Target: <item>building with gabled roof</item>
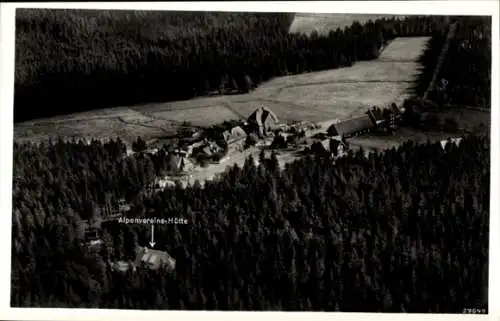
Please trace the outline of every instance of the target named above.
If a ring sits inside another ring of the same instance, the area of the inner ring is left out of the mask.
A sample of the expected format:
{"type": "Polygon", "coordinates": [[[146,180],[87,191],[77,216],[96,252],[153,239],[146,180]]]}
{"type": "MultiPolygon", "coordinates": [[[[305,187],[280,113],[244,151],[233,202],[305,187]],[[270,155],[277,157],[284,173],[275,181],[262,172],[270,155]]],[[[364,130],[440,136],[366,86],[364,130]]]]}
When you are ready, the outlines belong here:
{"type": "Polygon", "coordinates": [[[325,139],[321,141],[320,142],[323,147],[325,151],[329,151],[330,152],[335,156],[342,156],[346,152],[348,148],[340,136],[339,136],[331,138],[325,139]]]}
{"type": "Polygon", "coordinates": [[[253,112],[248,118],[248,124],[251,128],[259,133],[259,135],[263,136],[277,128],[278,128],[279,124],[279,120],[277,116],[270,109],[263,106],[261,106],[253,112]]]}
{"type": "Polygon", "coordinates": [[[329,138],[327,139],[323,139],[325,140],[320,141],[321,144],[326,151],[330,151],[331,143],[329,138]]]}
{"type": "Polygon", "coordinates": [[[214,155],[222,150],[221,147],[214,142],[208,142],[206,145],[201,148],[200,152],[203,153],[204,156],[209,157],[213,156],[214,155]]]}
{"type": "Polygon", "coordinates": [[[134,262],[129,261],[125,261],[119,260],[121,261],[112,262],[110,261],[108,262],[112,269],[116,271],[123,272],[125,273],[126,272],[129,270],[136,271],[136,267],[134,263],[134,262]]]}
{"type": "Polygon", "coordinates": [[[153,270],[157,270],[163,268],[169,271],[175,270],[176,260],[172,257],[165,251],[156,250],[145,247],[138,247],[136,250],[136,256],[134,261],[128,261],[120,260],[112,262],[113,261],[107,261],[113,270],[121,272],[126,272],[130,270],[135,271],[139,268],[145,268],[153,270]]]}
{"type": "Polygon", "coordinates": [[[169,165],[170,167],[173,171],[182,172],[191,170],[194,166],[192,162],[185,156],[178,154],[173,154],[169,159],[169,165]]]}
{"type": "Polygon", "coordinates": [[[181,150],[186,153],[183,154],[186,156],[190,156],[193,152],[195,149],[199,148],[204,145],[207,144],[208,141],[205,139],[200,139],[198,140],[189,142],[185,142],[182,147],[181,150]]]}
{"type": "Polygon", "coordinates": [[[175,181],[171,180],[167,178],[161,178],[157,177],[152,185],[153,185],[153,188],[157,190],[161,190],[167,187],[167,186],[171,186],[171,187],[175,186],[175,181]]]}
{"type": "Polygon", "coordinates": [[[155,270],[161,268],[165,268],[171,271],[175,269],[176,260],[169,255],[166,251],[163,251],[152,249],[145,247],[139,247],[137,250],[137,254],[135,262],[135,266],[139,267],[144,266],[147,268],[155,270]]]}
{"type": "Polygon", "coordinates": [[[349,137],[361,133],[368,132],[374,127],[372,121],[368,115],[363,115],[357,117],[338,122],[333,124],[327,129],[327,133],[331,136],[340,136],[349,137]]]}
{"type": "Polygon", "coordinates": [[[346,153],[347,153],[348,148],[347,144],[343,141],[341,137],[337,137],[330,139],[330,152],[333,153],[334,156],[342,156],[346,153]]]}
{"type": "Polygon", "coordinates": [[[229,144],[239,141],[247,137],[247,133],[240,126],[236,126],[229,130],[224,131],[223,134],[224,140],[229,144]]]}
{"type": "Polygon", "coordinates": [[[383,111],[380,109],[375,107],[370,109],[365,113],[368,115],[374,126],[379,126],[385,122],[385,117],[384,119],[383,111]]]}
{"type": "Polygon", "coordinates": [[[454,137],[456,138],[451,138],[447,140],[442,140],[440,143],[443,150],[446,150],[446,146],[450,143],[455,145],[458,146],[460,145],[462,138],[460,137],[454,137]]]}

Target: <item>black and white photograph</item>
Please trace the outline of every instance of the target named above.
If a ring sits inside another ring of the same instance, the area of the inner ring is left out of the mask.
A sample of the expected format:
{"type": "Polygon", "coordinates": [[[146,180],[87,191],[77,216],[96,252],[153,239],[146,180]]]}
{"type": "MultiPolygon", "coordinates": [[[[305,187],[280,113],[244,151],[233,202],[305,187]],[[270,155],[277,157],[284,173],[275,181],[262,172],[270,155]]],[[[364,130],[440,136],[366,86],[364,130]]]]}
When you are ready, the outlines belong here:
{"type": "Polygon", "coordinates": [[[492,15],[397,14],[361,13],[331,13],[268,11],[201,11],[126,9],[16,8],[15,13],[15,60],[14,70],[11,215],[10,302],[11,308],[70,308],[132,310],[488,314],[494,302],[489,297],[490,234],[492,95],[492,15]]]}

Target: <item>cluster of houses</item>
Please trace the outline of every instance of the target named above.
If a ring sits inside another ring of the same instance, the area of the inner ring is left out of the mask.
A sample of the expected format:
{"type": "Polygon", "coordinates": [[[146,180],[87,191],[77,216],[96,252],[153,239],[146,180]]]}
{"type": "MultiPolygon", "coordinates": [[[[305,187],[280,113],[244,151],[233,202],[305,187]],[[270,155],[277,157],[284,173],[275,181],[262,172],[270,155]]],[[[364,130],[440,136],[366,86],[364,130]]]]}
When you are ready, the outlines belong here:
{"type": "MultiPolygon", "coordinates": [[[[315,150],[320,146],[322,150],[330,152],[336,157],[340,157],[346,154],[348,149],[348,145],[346,138],[374,132],[383,133],[394,133],[396,129],[396,125],[402,120],[402,111],[394,103],[388,108],[383,109],[376,107],[372,107],[363,115],[334,122],[326,129],[326,133],[319,133],[313,136],[317,139],[311,146],[311,150],[315,150]]],[[[313,124],[309,124],[306,122],[301,122],[287,127],[290,131],[293,127],[295,135],[300,132],[310,132],[315,129],[313,124]]],[[[287,140],[290,135],[288,133],[287,140]]]]}
{"type": "MultiPolygon", "coordinates": [[[[232,152],[240,151],[245,147],[248,136],[253,135],[257,144],[267,142],[266,138],[273,136],[277,133],[288,141],[288,136],[296,136],[315,130],[313,123],[301,122],[290,125],[281,124],[275,113],[265,106],[260,106],[249,116],[245,122],[224,128],[215,137],[195,130],[185,133],[179,137],[179,142],[177,148],[170,152],[169,167],[173,172],[182,173],[188,172],[195,167],[196,162],[205,161],[219,163],[223,162],[229,158],[232,152]],[[295,129],[292,134],[290,129],[295,129]]],[[[325,136],[320,142],[326,150],[330,151],[335,155],[343,155],[349,146],[344,139],[354,136],[371,132],[388,133],[394,133],[397,125],[402,119],[404,108],[398,108],[395,103],[388,108],[383,109],[376,107],[370,108],[365,114],[333,123],[326,131],[325,136]]],[[[159,188],[176,184],[172,181],[162,180],[153,185],[159,188]]],[[[417,111],[416,114],[424,117],[426,113],[417,111]]]]}
{"type": "Polygon", "coordinates": [[[263,138],[272,134],[280,125],[277,116],[268,108],[261,106],[254,111],[248,118],[246,122],[226,129],[220,133],[221,138],[224,142],[227,148],[226,150],[220,143],[210,139],[198,132],[192,133],[181,138],[178,145],[178,148],[171,152],[172,156],[169,158],[170,166],[174,171],[182,172],[186,172],[193,168],[195,163],[193,159],[205,159],[220,163],[228,159],[227,152],[234,151],[241,151],[244,147],[248,135],[254,134],[259,138],[263,138]]]}
{"type": "MultiPolygon", "coordinates": [[[[345,155],[348,145],[345,139],[351,137],[364,134],[377,133],[394,134],[398,124],[403,120],[403,114],[406,109],[412,116],[412,122],[423,123],[429,119],[429,114],[427,110],[429,106],[427,102],[417,102],[407,101],[400,110],[394,102],[389,108],[381,109],[377,107],[373,107],[367,111],[364,115],[336,122],[328,128],[326,138],[320,141],[324,150],[329,151],[335,156],[340,156],[345,155]]],[[[448,144],[459,145],[462,138],[458,137],[441,141],[441,145],[444,150],[448,144]]],[[[367,149],[365,152],[369,152],[367,149]]]]}

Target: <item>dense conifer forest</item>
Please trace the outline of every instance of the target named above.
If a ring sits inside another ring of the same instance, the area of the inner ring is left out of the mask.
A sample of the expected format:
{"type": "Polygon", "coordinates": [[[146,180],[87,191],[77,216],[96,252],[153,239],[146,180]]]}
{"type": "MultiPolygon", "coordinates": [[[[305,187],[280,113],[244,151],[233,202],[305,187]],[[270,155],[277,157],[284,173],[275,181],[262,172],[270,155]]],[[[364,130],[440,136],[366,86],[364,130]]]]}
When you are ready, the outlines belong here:
{"type": "Polygon", "coordinates": [[[118,141],[103,144],[97,141],[89,145],[58,142],[52,146],[14,145],[12,300],[13,306],[57,306],[141,309],[296,310],[426,312],[460,312],[465,307],[478,306],[485,301],[483,288],[487,283],[490,148],[488,138],[471,137],[463,140],[458,147],[450,144],[444,152],[439,143],[418,145],[410,141],[399,148],[365,158],[362,151],[341,159],[333,166],[330,156],[311,156],[287,166],[280,172],[276,157],[262,159],[258,167],[250,158],[243,168],[234,167],[219,181],[208,182],[202,189],[198,183],[189,188],[173,187],[152,195],[140,193],[140,188],[163,168],[164,154],[120,157],[124,146],[118,141]],[[185,217],[190,224],[157,226],[157,247],[165,249],[177,259],[175,274],[143,270],[125,275],[111,271],[105,263],[107,255],[126,255],[138,243],[148,243],[149,227],[120,224],[119,228],[106,234],[105,239],[113,245],[115,253],[98,255],[88,254],[75,238],[75,230],[80,219],[92,216],[93,206],[104,203],[103,194],[114,199],[124,197],[133,202],[132,214],[167,217],[185,217]]]}
{"type": "Polygon", "coordinates": [[[410,16],[404,19],[385,19],[373,21],[363,25],[354,22],[352,26],[323,35],[290,34],[288,30],[294,15],[278,13],[189,13],[151,12],[129,13],[124,12],[49,10],[18,10],[16,22],[16,56],[15,120],[19,121],[103,107],[149,102],[182,100],[213,93],[245,93],[272,77],[348,66],[357,61],[376,58],[382,45],[396,37],[417,36],[429,36],[440,31],[445,24],[443,17],[428,17],[410,16]]]}
{"type": "MultiPolygon", "coordinates": [[[[456,17],[452,20],[457,21],[457,29],[451,42],[438,77],[436,92],[432,93],[431,98],[443,104],[490,108],[491,98],[491,17],[456,17]],[[447,84],[441,84],[441,79],[445,80],[447,84]]],[[[413,89],[416,95],[420,96],[426,91],[437,63],[437,59],[446,39],[446,32],[434,34],[420,59],[423,69],[418,78],[413,89]]]]}

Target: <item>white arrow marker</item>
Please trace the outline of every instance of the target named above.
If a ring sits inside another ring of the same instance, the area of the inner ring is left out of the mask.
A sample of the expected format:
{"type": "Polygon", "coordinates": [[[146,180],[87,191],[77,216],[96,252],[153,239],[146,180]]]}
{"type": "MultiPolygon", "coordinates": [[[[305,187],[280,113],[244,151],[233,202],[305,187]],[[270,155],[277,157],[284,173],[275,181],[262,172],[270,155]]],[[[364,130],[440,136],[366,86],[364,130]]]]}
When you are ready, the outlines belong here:
{"type": "Polygon", "coordinates": [[[154,247],[155,244],[154,239],[154,225],[151,225],[152,228],[151,232],[152,230],[151,238],[151,242],[149,242],[149,243],[151,247],[154,247]]]}

